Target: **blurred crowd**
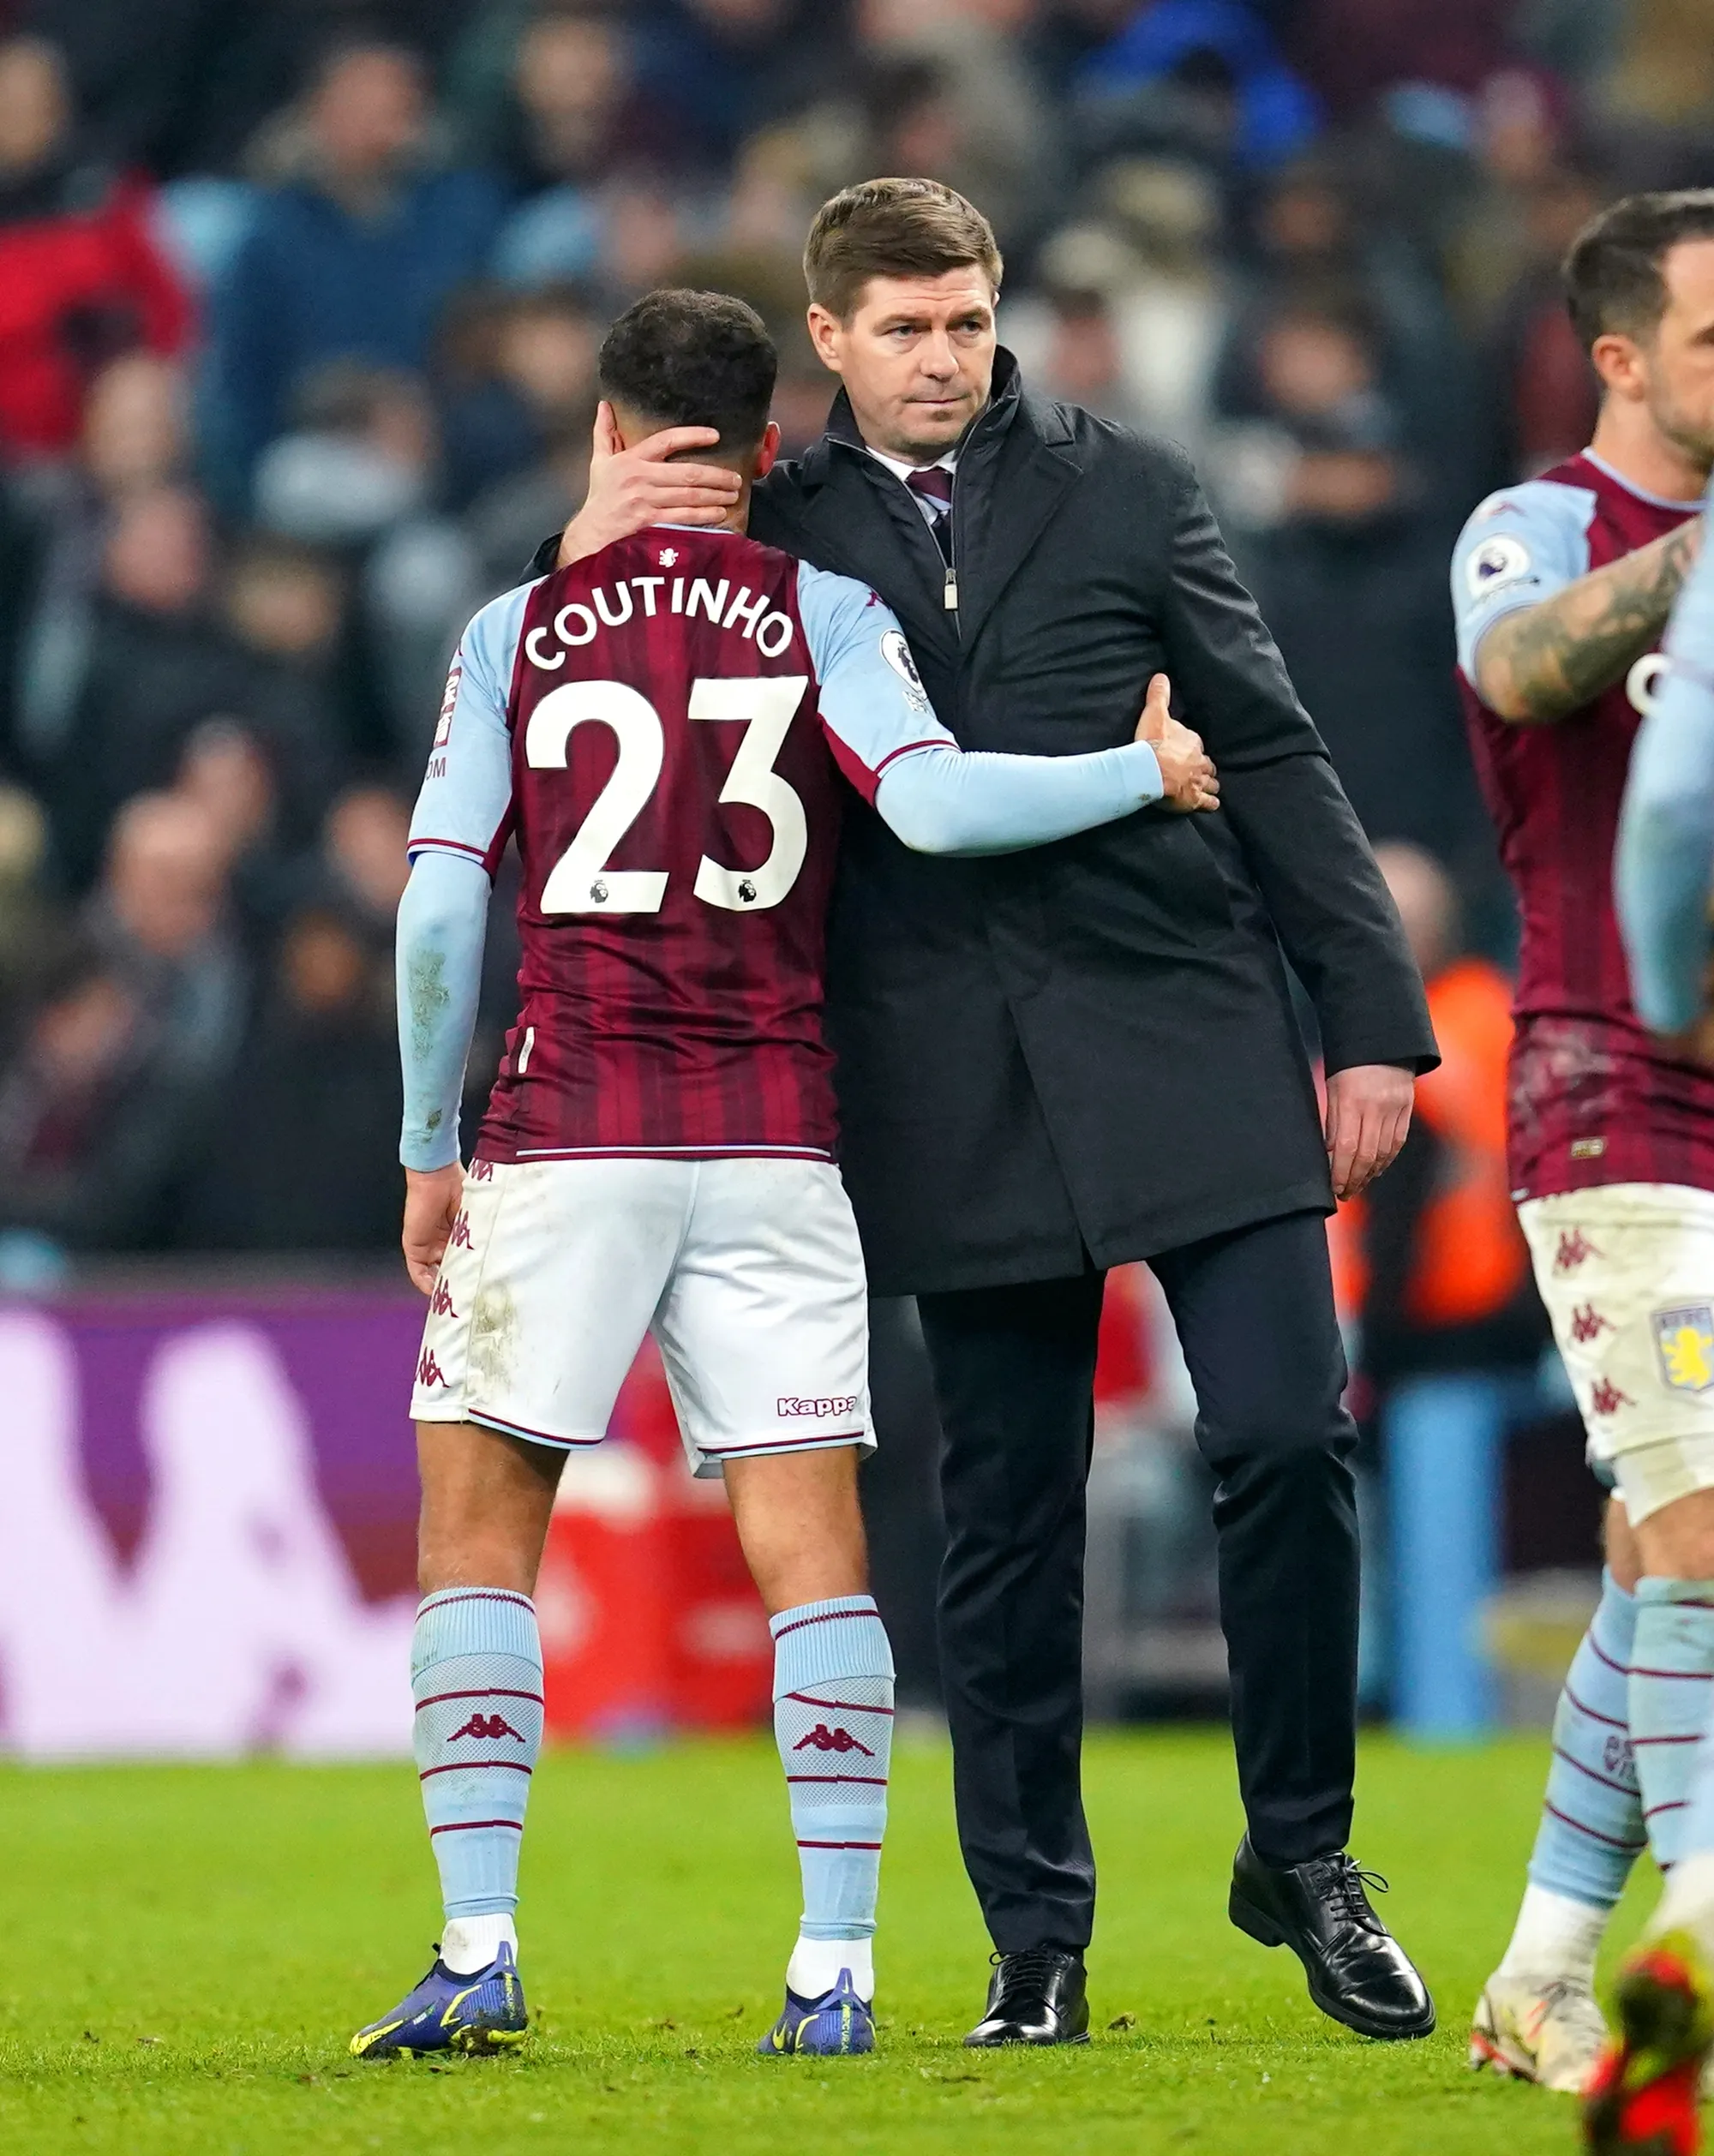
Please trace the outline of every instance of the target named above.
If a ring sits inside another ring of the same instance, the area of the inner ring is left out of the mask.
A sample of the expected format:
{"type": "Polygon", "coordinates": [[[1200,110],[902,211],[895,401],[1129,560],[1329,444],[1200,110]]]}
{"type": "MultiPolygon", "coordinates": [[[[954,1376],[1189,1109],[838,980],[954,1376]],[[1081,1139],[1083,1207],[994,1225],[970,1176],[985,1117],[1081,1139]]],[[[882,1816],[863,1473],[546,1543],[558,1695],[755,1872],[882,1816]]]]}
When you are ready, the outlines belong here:
{"type": "MultiPolygon", "coordinates": [[[[1453,702],[1445,570],[1452,534],[1481,491],[1580,446],[1592,418],[1592,381],[1557,303],[1555,260],[1584,218],[1615,192],[1714,180],[1714,0],[404,0],[362,9],[341,0],[0,0],[0,1285],[93,1251],[387,1250],[397,1232],[390,934],[410,804],[457,631],[582,497],[602,326],[635,295],[664,280],[722,286],[759,306],[782,346],[777,415],[792,450],[819,434],[831,387],[803,338],[799,251],[813,208],[839,185],[878,172],[926,172],[959,186],[992,216],[1009,262],[1001,333],[1045,388],[1186,444],[1370,835],[1439,865],[1478,944],[1503,959],[1507,922],[1453,702]]],[[[500,908],[473,1087],[485,1082],[506,1021],[512,959],[500,908]]]]}

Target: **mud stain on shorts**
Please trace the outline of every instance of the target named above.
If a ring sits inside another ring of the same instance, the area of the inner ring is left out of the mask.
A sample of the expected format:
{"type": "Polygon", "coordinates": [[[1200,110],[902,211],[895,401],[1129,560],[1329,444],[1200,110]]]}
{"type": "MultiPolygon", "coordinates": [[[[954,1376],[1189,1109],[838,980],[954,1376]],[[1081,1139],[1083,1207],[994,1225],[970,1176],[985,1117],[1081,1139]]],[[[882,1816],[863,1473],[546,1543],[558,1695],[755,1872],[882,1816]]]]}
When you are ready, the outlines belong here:
{"type": "Polygon", "coordinates": [[[485,1286],[476,1297],[472,1315],[468,1352],[470,1368],[485,1387],[500,1393],[510,1386],[518,1336],[518,1313],[510,1291],[501,1285],[485,1286]]]}

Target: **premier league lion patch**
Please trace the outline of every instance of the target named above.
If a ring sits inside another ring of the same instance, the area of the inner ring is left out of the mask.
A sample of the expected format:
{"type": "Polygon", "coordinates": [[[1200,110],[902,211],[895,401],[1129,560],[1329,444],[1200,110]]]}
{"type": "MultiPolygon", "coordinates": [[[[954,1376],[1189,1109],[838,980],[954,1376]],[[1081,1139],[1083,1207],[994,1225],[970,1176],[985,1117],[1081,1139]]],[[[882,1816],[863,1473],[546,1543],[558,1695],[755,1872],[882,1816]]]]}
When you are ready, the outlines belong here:
{"type": "Polygon", "coordinates": [[[1714,1388],[1714,1306],[1706,1303],[1661,1309],[1651,1314],[1651,1323],[1663,1380],[1669,1389],[1699,1394],[1714,1388]]]}

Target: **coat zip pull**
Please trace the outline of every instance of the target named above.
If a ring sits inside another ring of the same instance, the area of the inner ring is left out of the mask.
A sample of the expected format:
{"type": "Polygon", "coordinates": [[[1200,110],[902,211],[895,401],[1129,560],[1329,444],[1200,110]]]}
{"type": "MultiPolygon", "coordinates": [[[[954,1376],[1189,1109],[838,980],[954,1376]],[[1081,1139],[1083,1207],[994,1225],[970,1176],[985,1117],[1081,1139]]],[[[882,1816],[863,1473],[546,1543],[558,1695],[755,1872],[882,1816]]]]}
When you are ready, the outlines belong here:
{"type": "Polygon", "coordinates": [[[956,574],[954,566],[949,563],[945,570],[944,586],[944,607],[947,612],[956,614],[959,605],[956,574]]]}

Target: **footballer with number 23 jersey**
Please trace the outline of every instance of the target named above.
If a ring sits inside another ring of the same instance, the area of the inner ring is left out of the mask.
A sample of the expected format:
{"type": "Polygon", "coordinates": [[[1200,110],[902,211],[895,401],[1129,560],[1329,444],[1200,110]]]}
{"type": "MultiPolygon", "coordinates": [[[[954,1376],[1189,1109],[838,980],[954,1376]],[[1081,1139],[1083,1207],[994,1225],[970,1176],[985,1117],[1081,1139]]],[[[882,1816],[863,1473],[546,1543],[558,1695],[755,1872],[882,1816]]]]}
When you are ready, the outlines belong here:
{"type": "MultiPolygon", "coordinates": [[[[1066,758],[964,754],[932,714],[897,621],[871,590],[728,531],[655,527],[493,602],[463,638],[411,833],[414,884],[438,854],[467,895],[515,835],[522,861],[520,999],[428,1321],[412,1413],[420,1421],[470,1421],[558,1446],[596,1442],[643,1333],[657,1333],[694,1469],[788,1445],[869,1442],[862,1256],[837,1169],[830,1055],[821,1032],[824,923],[842,815],[878,810],[908,843],[938,853],[994,852],[1046,842],[1128,814],[1160,798],[1160,767],[1148,742],[1066,758]]],[[[407,1167],[433,1170],[458,1159],[457,1104],[474,1009],[475,963],[447,925],[418,922],[408,894],[399,934],[407,1167]]]]}

